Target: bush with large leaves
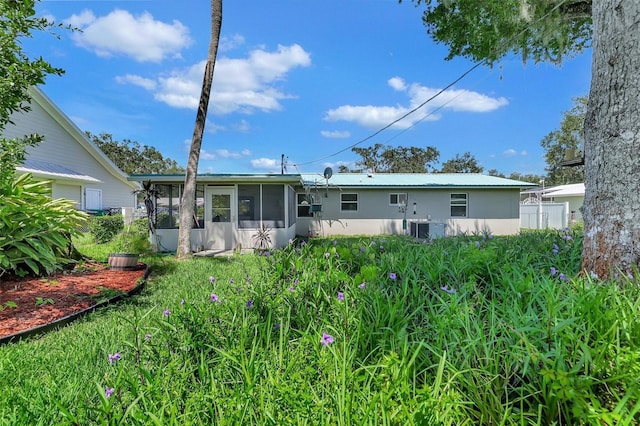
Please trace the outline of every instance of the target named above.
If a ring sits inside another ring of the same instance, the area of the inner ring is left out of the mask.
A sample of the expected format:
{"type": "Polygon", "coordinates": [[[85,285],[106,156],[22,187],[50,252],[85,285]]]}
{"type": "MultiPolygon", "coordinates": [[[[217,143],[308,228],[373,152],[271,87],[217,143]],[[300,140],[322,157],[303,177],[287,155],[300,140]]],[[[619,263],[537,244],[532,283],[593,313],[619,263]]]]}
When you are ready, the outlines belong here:
{"type": "Polygon", "coordinates": [[[80,227],[87,219],[86,214],[75,209],[74,202],[64,199],[52,199],[48,181],[36,181],[29,173],[10,179],[6,179],[0,182],[0,276],[6,272],[10,272],[21,275],[31,272],[41,275],[50,273],[61,268],[70,261],[68,255],[71,245],[70,237],[77,234],[80,227]]]}

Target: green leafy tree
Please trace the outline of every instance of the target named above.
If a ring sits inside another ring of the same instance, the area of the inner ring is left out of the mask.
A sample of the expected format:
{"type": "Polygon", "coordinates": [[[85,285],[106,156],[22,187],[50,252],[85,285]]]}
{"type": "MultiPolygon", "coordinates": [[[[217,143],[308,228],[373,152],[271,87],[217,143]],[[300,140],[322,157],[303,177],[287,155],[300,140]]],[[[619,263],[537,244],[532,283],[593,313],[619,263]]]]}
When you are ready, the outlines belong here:
{"type": "Polygon", "coordinates": [[[584,128],[585,198],[583,206],[584,229],[582,268],[587,273],[602,277],[634,275],[640,262],[640,251],[637,244],[640,239],[640,181],[637,177],[640,161],[637,148],[640,144],[640,110],[637,106],[640,92],[640,37],[638,29],[639,0],[456,0],[413,0],[424,7],[423,20],[432,39],[449,46],[448,58],[462,56],[491,65],[510,53],[520,54],[524,60],[560,62],[564,58],[592,47],[592,77],[584,128]]]}
{"type": "Polygon", "coordinates": [[[505,178],[506,177],[504,173],[500,172],[496,169],[491,169],[487,172],[489,176],[493,176],[505,178]]]}
{"type": "Polygon", "coordinates": [[[184,173],[184,168],[178,165],[176,161],[172,159],[164,157],[156,148],[146,145],[142,145],[136,141],[132,141],[128,139],[121,141],[114,140],[111,134],[102,132],[97,136],[87,131],[85,132],[89,139],[93,142],[124,172],[128,174],[161,174],[184,173]]]}
{"type": "Polygon", "coordinates": [[[580,154],[584,144],[584,135],[583,128],[587,104],[588,100],[586,96],[574,99],[574,105],[570,110],[565,112],[559,129],[553,131],[546,135],[541,142],[541,146],[545,149],[546,168],[547,174],[546,182],[549,186],[584,182],[584,166],[580,165],[571,167],[564,167],[559,164],[565,159],[565,155],[569,150],[580,154]]]}
{"type": "Polygon", "coordinates": [[[461,156],[457,153],[454,158],[453,158],[444,162],[440,171],[442,173],[482,173],[484,169],[483,167],[479,165],[475,157],[469,152],[466,152],[461,156]]]}
{"type": "Polygon", "coordinates": [[[181,206],[178,242],[176,257],[181,260],[191,257],[191,232],[193,225],[197,171],[208,107],[213,79],[222,22],[222,0],[211,0],[211,34],[200,99],[188,160],[181,206]]]}
{"type": "MultiPolygon", "coordinates": [[[[506,178],[510,179],[515,180],[532,183],[538,185],[540,185],[546,179],[545,176],[538,175],[534,174],[522,174],[518,172],[513,172],[506,178]]],[[[505,177],[504,175],[499,177],[505,177]]]]}
{"type": "MultiPolygon", "coordinates": [[[[33,133],[22,138],[6,139],[0,137],[0,276],[9,271],[20,275],[32,272],[37,274],[48,273],[60,268],[73,250],[70,244],[70,236],[74,234],[86,216],[73,208],[74,202],[61,199],[52,200],[50,196],[49,181],[35,181],[30,174],[16,176],[15,168],[24,162],[27,148],[38,144],[43,138],[33,133]]],[[[35,31],[51,31],[60,26],[41,18],[35,18],[35,2],[30,0],[14,1],[1,0],[0,5],[0,102],[0,133],[11,120],[12,114],[29,112],[29,87],[43,83],[48,74],[62,75],[63,70],[54,67],[42,58],[31,59],[22,49],[21,39],[31,37],[35,31]]]]}
{"type": "Polygon", "coordinates": [[[429,146],[425,148],[397,146],[399,147],[385,146],[376,143],[373,147],[363,148],[355,147],[351,150],[363,158],[355,164],[361,166],[366,170],[381,173],[422,173],[434,171],[434,164],[438,162],[439,152],[436,148],[429,146]]]}

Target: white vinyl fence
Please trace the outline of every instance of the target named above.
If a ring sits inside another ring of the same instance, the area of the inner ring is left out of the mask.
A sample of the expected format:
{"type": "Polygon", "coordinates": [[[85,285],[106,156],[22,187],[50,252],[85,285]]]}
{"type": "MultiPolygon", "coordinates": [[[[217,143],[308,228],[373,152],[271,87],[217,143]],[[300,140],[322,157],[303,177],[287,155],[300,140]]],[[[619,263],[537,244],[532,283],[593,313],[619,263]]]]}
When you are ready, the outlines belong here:
{"type": "Polygon", "coordinates": [[[562,203],[552,203],[530,204],[520,204],[520,224],[521,228],[534,229],[544,229],[549,228],[562,229],[568,226],[569,220],[569,202],[562,203]]]}

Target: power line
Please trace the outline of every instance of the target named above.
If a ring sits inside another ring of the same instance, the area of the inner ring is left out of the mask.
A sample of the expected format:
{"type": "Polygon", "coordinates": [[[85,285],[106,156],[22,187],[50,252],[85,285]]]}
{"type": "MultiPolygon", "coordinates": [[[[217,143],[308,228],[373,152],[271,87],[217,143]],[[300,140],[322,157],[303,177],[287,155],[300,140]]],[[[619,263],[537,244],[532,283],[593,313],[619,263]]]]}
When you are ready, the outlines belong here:
{"type": "MultiPolygon", "coordinates": [[[[487,62],[487,59],[483,59],[475,64],[453,81],[445,87],[419,105],[392,122],[366,137],[353,144],[334,153],[324,157],[302,163],[297,163],[293,165],[296,167],[311,164],[331,158],[348,150],[366,141],[371,139],[418,110],[460,81],[477,68],[487,62]]],[[[561,1],[547,13],[535,21],[536,23],[541,21],[561,7],[567,0],[561,1]]],[[[410,127],[411,128],[446,105],[448,102],[435,109],[410,127]]],[[[515,39],[526,32],[533,25],[527,25],[522,31],[511,39],[515,39]]]]}

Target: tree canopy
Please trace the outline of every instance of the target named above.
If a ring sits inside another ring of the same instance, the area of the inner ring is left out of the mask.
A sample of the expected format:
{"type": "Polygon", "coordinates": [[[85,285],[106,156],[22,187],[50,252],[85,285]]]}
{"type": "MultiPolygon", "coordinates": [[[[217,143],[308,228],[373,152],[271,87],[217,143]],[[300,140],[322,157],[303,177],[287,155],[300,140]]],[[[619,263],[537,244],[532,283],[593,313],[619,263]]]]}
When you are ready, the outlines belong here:
{"type": "Polygon", "coordinates": [[[438,162],[439,152],[435,147],[427,146],[426,148],[412,147],[401,147],[384,146],[381,144],[375,144],[374,146],[365,148],[355,147],[351,150],[362,157],[356,164],[364,169],[379,173],[423,173],[435,171],[434,165],[438,162]]]}
{"type": "Polygon", "coordinates": [[[139,142],[128,139],[121,141],[114,140],[111,134],[102,132],[97,136],[87,131],[85,132],[89,139],[93,142],[124,172],[128,174],[160,174],[183,173],[185,169],[178,165],[176,161],[172,159],[164,157],[156,148],[146,145],[141,145],[139,142]]]}
{"type": "Polygon", "coordinates": [[[484,169],[481,165],[479,165],[475,157],[469,152],[466,152],[461,156],[457,153],[454,158],[453,158],[444,162],[440,171],[442,173],[482,173],[484,169]]]}
{"type": "Polygon", "coordinates": [[[490,65],[510,53],[518,54],[525,60],[560,62],[563,58],[581,51],[590,46],[592,31],[591,0],[449,0],[445,1],[431,0],[414,0],[415,3],[424,5],[423,22],[427,29],[427,33],[437,42],[446,44],[449,48],[447,59],[462,56],[478,61],[487,61],[490,65]]]}
{"type": "Polygon", "coordinates": [[[559,164],[565,159],[565,154],[572,150],[579,156],[584,146],[584,132],[583,128],[588,98],[586,97],[579,97],[574,100],[574,105],[570,110],[565,112],[559,128],[546,135],[541,142],[541,146],[545,149],[545,157],[547,165],[546,170],[547,174],[546,183],[549,185],[558,185],[584,182],[584,166],[580,165],[572,167],[564,167],[559,164]]]}

